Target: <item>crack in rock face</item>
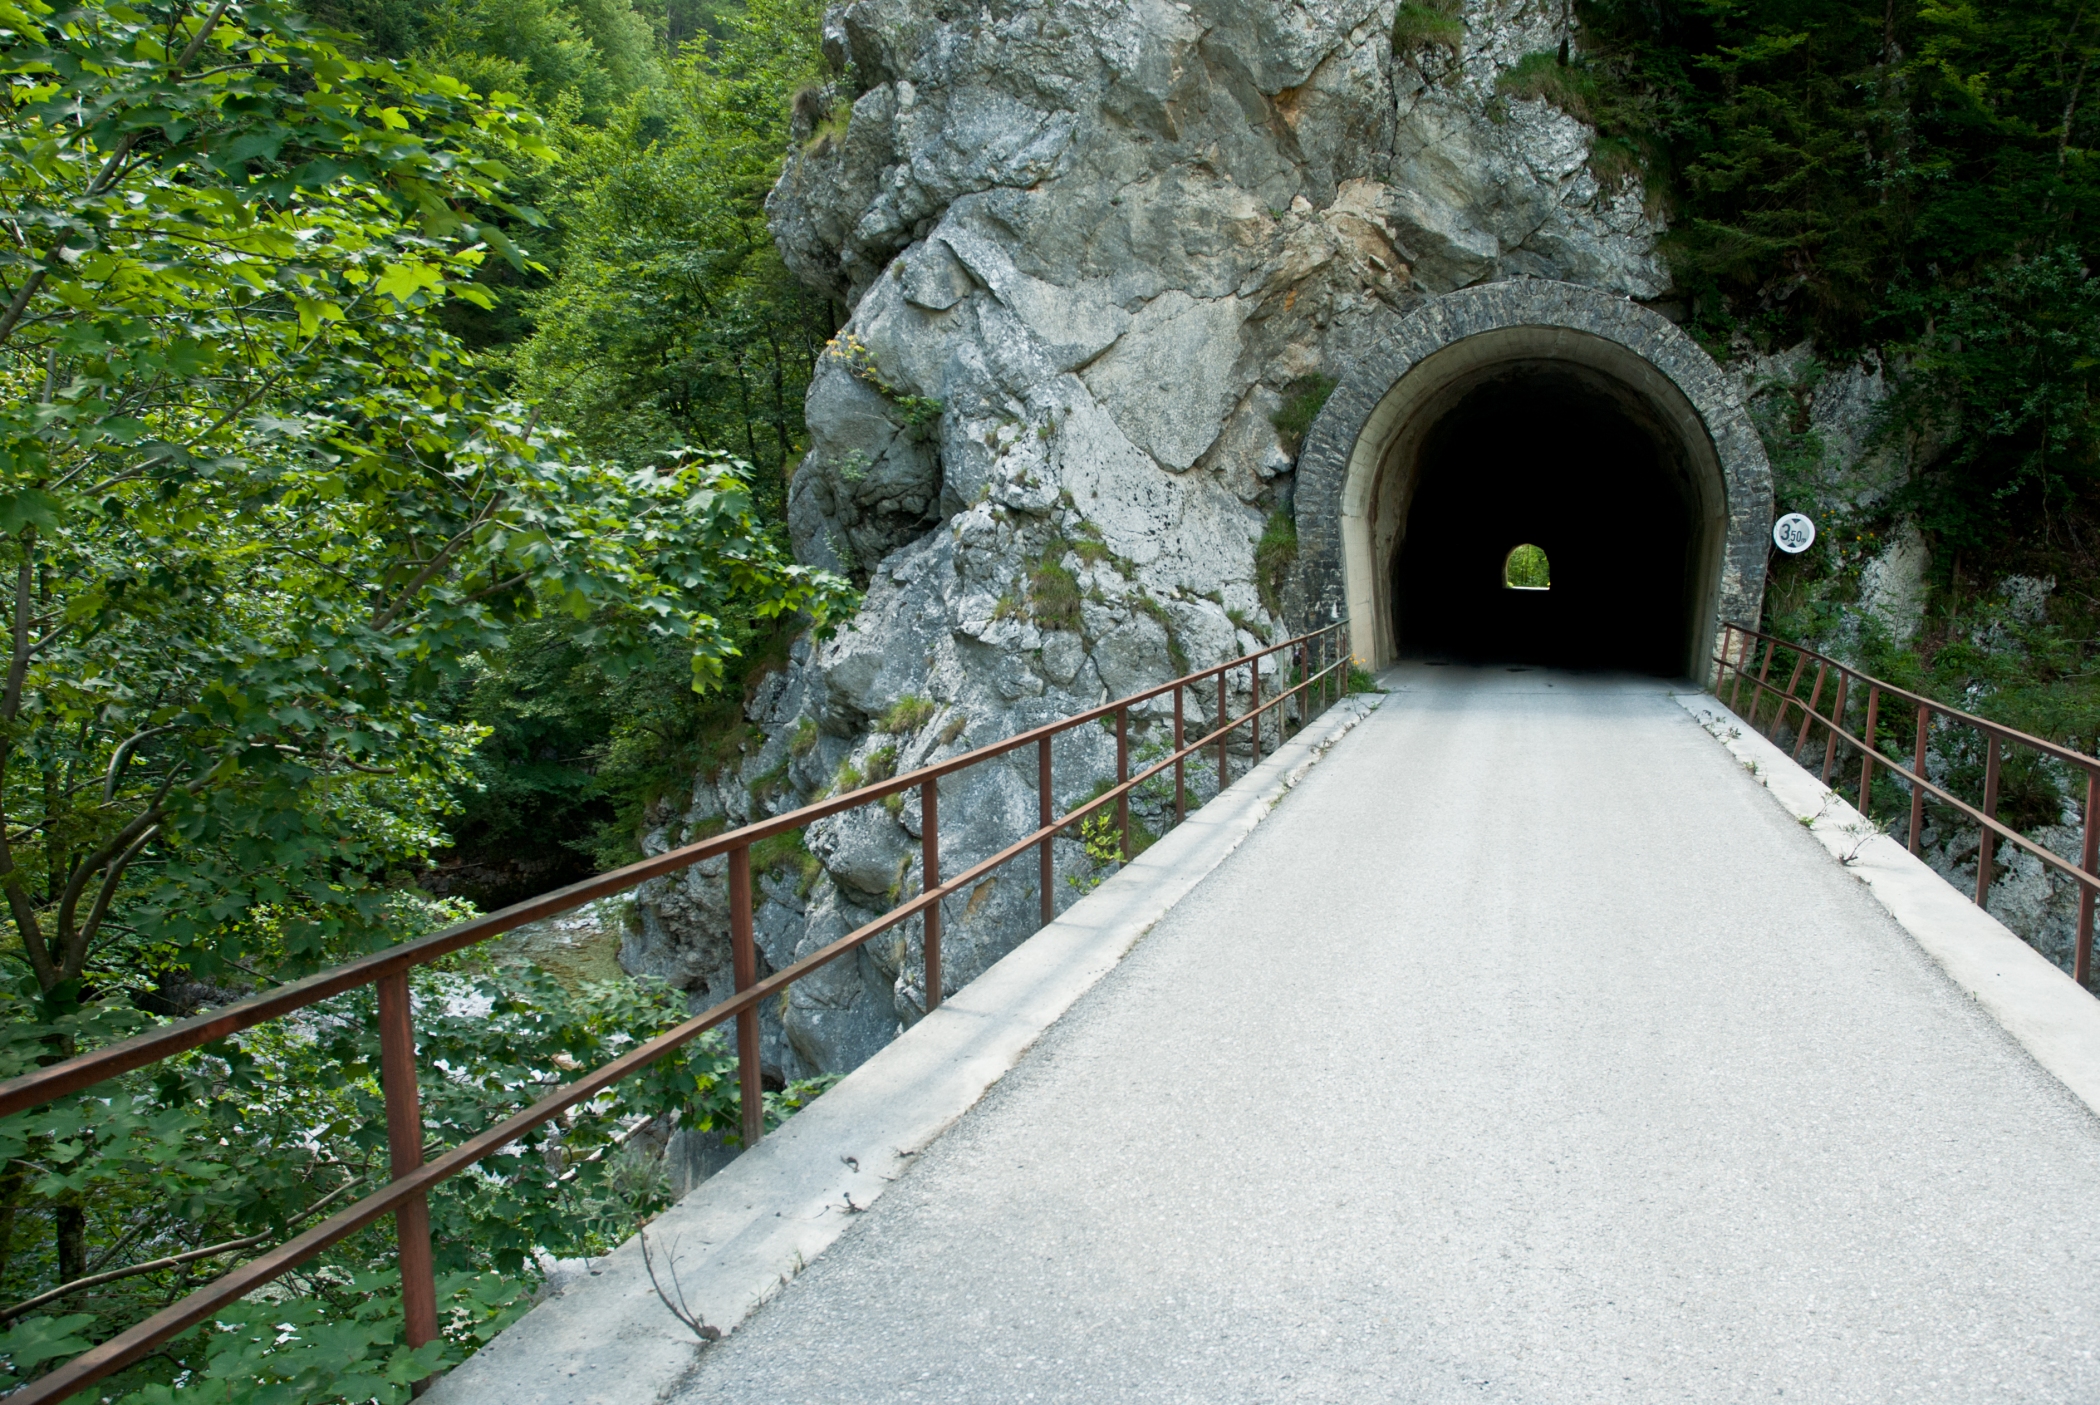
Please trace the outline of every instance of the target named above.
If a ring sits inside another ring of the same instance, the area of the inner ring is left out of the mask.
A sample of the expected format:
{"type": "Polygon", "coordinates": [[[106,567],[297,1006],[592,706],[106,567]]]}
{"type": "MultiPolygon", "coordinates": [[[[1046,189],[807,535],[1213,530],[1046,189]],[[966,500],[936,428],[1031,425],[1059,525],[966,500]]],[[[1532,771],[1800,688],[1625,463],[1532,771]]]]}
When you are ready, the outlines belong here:
{"type": "MultiPolygon", "coordinates": [[[[1591,129],[1545,102],[1508,99],[1496,84],[1523,56],[1559,44],[1559,7],[1466,0],[1462,42],[1394,53],[1394,0],[1067,1],[955,7],[919,0],[856,0],[828,12],[823,41],[852,114],[845,132],[793,150],[767,209],[790,269],[851,312],[807,395],[811,450],[792,474],[788,517],[796,555],[865,584],[862,610],[830,640],[797,642],[785,667],[753,690],[746,750],[655,815],[649,847],[789,809],[873,770],[902,771],[1279,639],[1301,604],[1289,571],[1256,566],[1265,527],[1292,511],[1298,430],[1277,427],[1315,377],[1333,377],[1427,299],[1481,281],[1544,276],[1648,300],[1668,287],[1640,189],[1591,175],[1591,129]]],[[[760,872],[757,922],[765,965],[776,970],[918,891],[917,801],[814,827],[806,857],[760,872]]],[[[915,922],[764,1010],[769,1077],[851,1069],[925,1009],[915,922]]],[[[677,979],[700,1005],[728,992],[726,913],[698,878],[658,880],[642,893],[627,963],[677,979]]],[[[943,786],[942,867],[952,874],[1034,827],[1034,761],[1032,753],[971,769],[943,786]]],[[[946,987],[956,989],[1035,929],[1039,899],[1033,865],[1023,862],[945,910],[946,987]]],[[[1114,770],[1114,736],[1088,727],[1057,743],[1057,804],[1082,801],[1114,770]]],[[[1059,906],[1100,875],[1078,844],[1058,841],[1059,906]]],[[[1164,749],[1170,700],[1132,717],[1135,754],[1164,749]]],[[[1172,793],[1139,794],[1133,819],[1157,833],[1172,793]]],[[[1198,798],[1215,782],[1206,765],[1190,771],[1198,798]]]]}

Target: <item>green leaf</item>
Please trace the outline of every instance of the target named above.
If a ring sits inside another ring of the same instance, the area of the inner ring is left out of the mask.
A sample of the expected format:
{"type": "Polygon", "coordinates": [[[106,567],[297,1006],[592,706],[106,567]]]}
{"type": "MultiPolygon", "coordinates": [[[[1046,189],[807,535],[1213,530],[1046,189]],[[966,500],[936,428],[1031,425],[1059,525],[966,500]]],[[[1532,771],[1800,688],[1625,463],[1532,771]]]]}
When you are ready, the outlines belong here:
{"type": "Polygon", "coordinates": [[[11,535],[18,533],[29,525],[48,531],[59,528],[63,506],[57,498],[40,489],[26,488],[8,492],[0,492],[0,533],[11,535]]]}
{"type": "Polygon", "coordinates": [[[0,1333],[0,1359],[18,1381],[37,1375],[46,1363],[66,1360],[87,1350],[94,1343],[82,1333],[97,1319],[91,1314],[73,1314],[58,1317],[30,1316],[17,1320],[9,1330],[0,1333]]]}

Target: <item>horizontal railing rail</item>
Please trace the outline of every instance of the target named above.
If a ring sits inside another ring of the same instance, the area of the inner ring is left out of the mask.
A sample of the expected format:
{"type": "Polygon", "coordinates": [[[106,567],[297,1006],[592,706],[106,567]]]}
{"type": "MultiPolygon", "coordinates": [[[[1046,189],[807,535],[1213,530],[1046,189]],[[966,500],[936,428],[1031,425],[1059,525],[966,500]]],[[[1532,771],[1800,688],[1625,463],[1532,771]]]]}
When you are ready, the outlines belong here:
{"type": "Polygon", "coordinates": [[[1861,758],[1857,809],[1870,816],[1873,780],[1877,766],[1909,786],[1908,849],[1921,856],[1926,799],[1930,797],[1958,812],[1979,828],[1978,872],[1973,901],[1986,907],[1998,843],[2012,844],[2079,885],[2080,899],[2073,955],[2073,978],[2088,990],[2096,895],[2100,887],[2100,759],[1959,709],[1864,673],[1822,653],[1739,624],[1728,623],[1715,660],[1715,695],[1729,688],[1728,706],[1753,727],[1767,697],[1779,700],[1763,732],[1776,742],[1790,711],[1799,709],[1791,758],[1798,763],[1816,725],[1824,728],[1825,742],[1821,781],[1829,787],[1841,742],[1861,758]],[[2085,774],[2082,863],[2074,863],[1998,819],[1997,813],[2005,747],[2021,746],[2085,774]],[[1987,741],[1982,803],[1975,806],[1925,776],[1933,719],[1973,730],[1987,741]],[[1915,735],[1910,767],[1881,750],[1877,739],[1885,703],[1891,701],[1915,714],[1915,735]],[[1847,707],[1865,690],[1863,737],[1846,728],[1847,707]],[[1792,654],[1792,662],[1784,689],[1769,679],[1775,655],[1792,654]],[[1805,701],[1798,690],[1811,664],[1815,678],[1805,701]],[[1816,709],[1833,679],[1833,694],[1827,714],[1816,709]],[[1751,707],[1745,713],[1740,699],[1746,682],[1751,687],[1751,707]],[[1754,677],[1748,669],[1761,643],[1764,649],[1754,677]]]}
{"type": "Polygon", "coordinates": [[[1300,727],[1347,693],[1352,661],[1342,621],[897,776],[657,855],[410,942],[0,1083],[0,1117],[9,1116],[368,985],[376,987],[391,1178],[387,1185],[10,1394],[10,1405],[59,1401],[138,1360],[220,1310],[382,1218],[395,1215],[407,1343],[413,1349],[439,1334],[427,1196],[434,1187],[712,1029],[735,1020],[743,1147],[754,1146],[763,1134],[758,1007],[770,996],[904,922],[921,919],[926,1013],[941,1003],[941,902],[1035,848],[1039,851],[1040,920],[1047,925],[1054,914],[1054,840],[1113,805],[1121,859],[1130,858],[1130,796],[1138,787],[1173,770],[1175,822],[1186,818],[1188,760],[1215,747],[1218,794],[1230,784],[1230,749],[1236,732],[1248,731],[1251,768],[1263,758],[1262,719],[1275,712],[1274,743],[1282,741],[1295,701],[1300,727]],[[408,972],[519,927],[725,855],[735,994],[426,1162],[408,972]],[[921,892],[870,922],[770,976],[757,975],[750,851],[758,842],[915,789],[921,797],[921,892]],[[1037,750],[1038,828],[951,878],[940,877],[939,781],[1032,746],[1037,750]],[[1112,718],[1116,735],[1116,783],[1061,816],[1054,811],[1052,742],[1063,733],[1112,718]],[[1171,693],[1173,748],[1153,765],[1131,774],[1130,712],[1171,693]],[[1215,727],[1192,741],[1187,738],[1186,699],[1212,689],[1215,727]],[[1286,683],[1264,701],[1261,663],[1283,654],[1286,683]],[[1249,708],[1234,718],[1228,704],[1244,673],[1249,708]]]}

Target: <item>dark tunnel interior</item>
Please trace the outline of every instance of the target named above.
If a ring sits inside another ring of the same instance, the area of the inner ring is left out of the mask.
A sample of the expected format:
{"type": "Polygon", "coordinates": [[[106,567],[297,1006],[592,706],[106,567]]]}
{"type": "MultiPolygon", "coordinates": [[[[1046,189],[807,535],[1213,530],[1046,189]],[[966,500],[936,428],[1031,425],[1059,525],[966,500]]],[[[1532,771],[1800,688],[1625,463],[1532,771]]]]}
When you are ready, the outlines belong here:
{"type": "Polygon", "coordinates": [[[1676,677],[1687,672],[1693,613],[1699,602],[1697,498],[1682,451],[1639,402],[1601,374],[1563,363],[1512,364],[1468,392],[1424,437],[1416,485],[1393,570],[1394,617],[1402,657],[1622,670],[1676,677]],[[1550,563],[1550,590],[1515,590],[1504,586],[1504,564],[1511,550],[1524,542],[1542,547],[1550,563]]]}

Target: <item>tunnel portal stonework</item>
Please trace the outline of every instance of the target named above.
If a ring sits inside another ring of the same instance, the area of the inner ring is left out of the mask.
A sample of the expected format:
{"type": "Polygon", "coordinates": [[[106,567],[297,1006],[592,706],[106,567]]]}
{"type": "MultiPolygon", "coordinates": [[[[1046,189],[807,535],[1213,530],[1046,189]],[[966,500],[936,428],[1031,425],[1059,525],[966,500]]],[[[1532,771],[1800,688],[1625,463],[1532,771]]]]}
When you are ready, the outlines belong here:
{"type": "Polygon", "coordinates": [[[1706,650],[1720,621],[1756,622],[1761,608],[1773,498],[1770,465],[1737,386],[1690,337],[1664,317],[1621,296],[1561,281],[1521,279],[1463,289],[1430,300],[1400,320],[1390,334],[1347,366],[1308,434],[1298,465],[1299,611],[1307,623],[1350,617],[1355,652],[1373,666],[1392,659],[1397,645],[1385,616],[1387,583],[1398,542],[1395,526],[1378,524],[1383,493],[1388,518],[1405,515],[1389,505],[1407,465],[1395,464],[1468,385],[1500,365],[1563,362],[1601,372],[1642,402],[1684,450],[1703,491],[1702,515],[1709,530],[1698,567],[1705,587],[1687,644],[1687,670],[1706,650]]]}

